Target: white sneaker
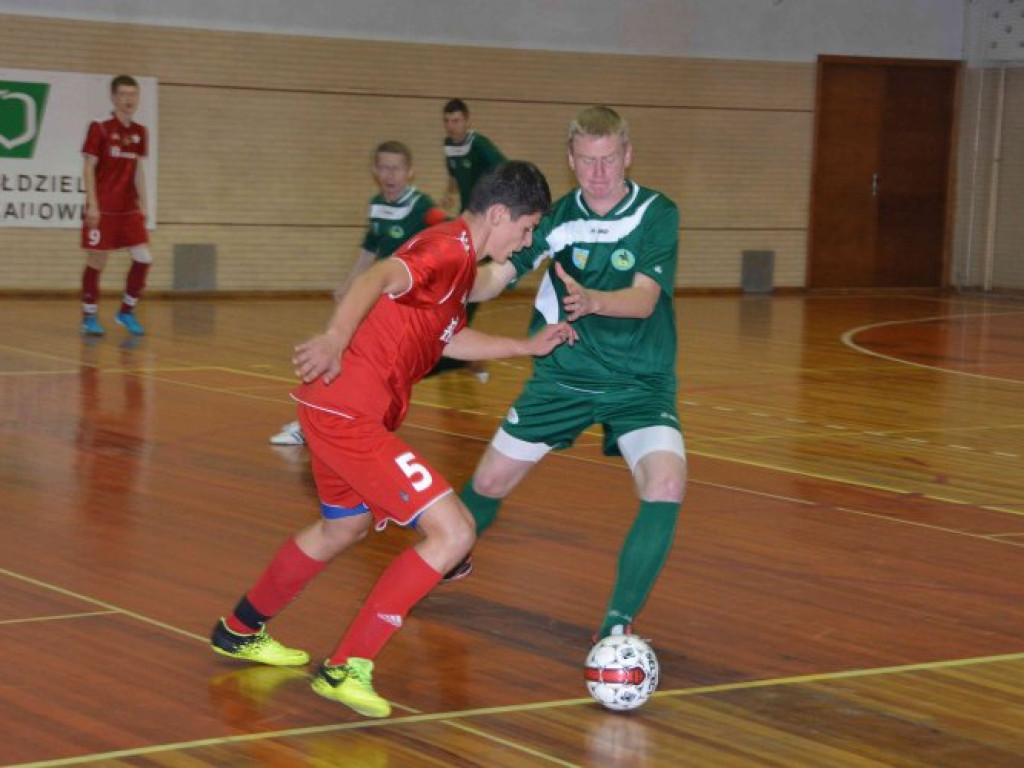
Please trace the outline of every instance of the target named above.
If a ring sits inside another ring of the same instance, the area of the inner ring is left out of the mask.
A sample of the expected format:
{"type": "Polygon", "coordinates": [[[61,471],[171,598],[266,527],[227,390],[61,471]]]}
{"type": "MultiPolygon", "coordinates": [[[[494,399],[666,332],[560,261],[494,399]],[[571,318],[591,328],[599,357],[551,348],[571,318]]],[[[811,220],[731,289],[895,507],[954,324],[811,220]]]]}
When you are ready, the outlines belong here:
{"type": "Polygon", "coordinates": [[[305,445],[306,441],[298,421],[292,421],[282,427],[281,431],[274,435],[270,439],[270,443],[276,445],[305,445]]]}

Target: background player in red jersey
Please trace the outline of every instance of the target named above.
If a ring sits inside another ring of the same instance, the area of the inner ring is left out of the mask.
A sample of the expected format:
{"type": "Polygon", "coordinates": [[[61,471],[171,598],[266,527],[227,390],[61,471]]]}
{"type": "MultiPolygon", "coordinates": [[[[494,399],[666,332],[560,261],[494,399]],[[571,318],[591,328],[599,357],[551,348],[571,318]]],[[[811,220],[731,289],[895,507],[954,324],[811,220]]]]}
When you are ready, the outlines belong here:
{"type": "Polygon", "coordinates": [[[89,127],[82,151],[85,157],[83,174],[86,190],[86,208],[82,234],[82,246],[86,251],[86,263],[82,277],[82,333],[101,337],[105,332],[97,317],[100,276],[106,265],[110,251],[125,249],[130,252],[131,261],[121,305],[114,320],[136,336],[144,335],[144,329],[132,313],[142,293],[152,258],[149,250],[145,219],[146,191],[142,160],[148,153],[148,136],[145,127],[132,121],[139,102],[140,89],[136,80],[128,75],[119,75],[111,81],[111,100],[115,109],[110,119],[93,121],[89,127]]]}
{"type": "Polygon", "coordinates": [[[543,174],[529,162],[509,162],[496,168],[476,185],[469,207],[459,219],[432,227],[413,237],[390,258],[379,261],[358,277],[339,303],[326,332],[296,347],[295,370],[304,383],[294,390],[302,428],[310,448],[313,473],[321,503],[321,519],[297,533],[278,552],[229,617],[218,621],[211,638],[214,651],[234,658],[276,665],[303,665],[310,659],[306,652],[284,646],[266,634],[265,623],[283,609],[337,555],[364,537],[373,521],[380,530],[389,522],[416,528],[423,538],[396,558],[377,581],[337,647],[312,677],[313,691],[368,716],[387,717],[391,705],[372,688],[373,661],[412,607],[470,550],[475,538],[473,520],[449,484],[419,453],[394,434],[405,417],[413,384],[425,375],[443,354],[463,360],[546,354],[575,335],[568,323],[549,325],[527,340],[491,336],[466,327],[466,303],[472,292],[479,260],[487,256],[502,264],[512,252],[531,244],[533,228],[550,205],[550,192],[543,174]]]}

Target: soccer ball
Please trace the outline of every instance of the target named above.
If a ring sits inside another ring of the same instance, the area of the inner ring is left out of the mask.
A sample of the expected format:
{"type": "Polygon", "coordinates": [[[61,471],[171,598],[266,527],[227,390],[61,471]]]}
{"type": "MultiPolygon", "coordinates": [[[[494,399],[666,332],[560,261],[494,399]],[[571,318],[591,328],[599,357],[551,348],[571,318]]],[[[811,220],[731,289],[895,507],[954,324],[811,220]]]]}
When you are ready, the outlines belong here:
{"type": "Polygon", "coordinates": [[[608,709],[616,711],[625,711],[637,708],[644,704],[656,690],[659,678],[659,664],[653,651],[646,641],[634,635],[612,635],[599,640],[589,652],[585,663],[584,676],[589,692],[595,700],[608,709]]]}

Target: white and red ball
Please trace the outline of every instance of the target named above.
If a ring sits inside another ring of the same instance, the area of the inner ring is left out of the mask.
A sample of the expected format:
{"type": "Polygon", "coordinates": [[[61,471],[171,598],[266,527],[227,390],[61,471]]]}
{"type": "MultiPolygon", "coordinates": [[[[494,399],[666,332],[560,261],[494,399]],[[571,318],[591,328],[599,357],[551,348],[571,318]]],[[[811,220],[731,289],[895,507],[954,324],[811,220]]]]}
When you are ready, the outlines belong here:
{"type": "Polygon", "coordinates": [[[589,692],[595,700],[607,708],[616,711],[632,710],[644,704],[657,688],[659,676],[659,664],[654,652],[645,640],[634,635],[625,634],[608,636],[599,640],[591,649],[585,662],[584,676],[589,692]]]}

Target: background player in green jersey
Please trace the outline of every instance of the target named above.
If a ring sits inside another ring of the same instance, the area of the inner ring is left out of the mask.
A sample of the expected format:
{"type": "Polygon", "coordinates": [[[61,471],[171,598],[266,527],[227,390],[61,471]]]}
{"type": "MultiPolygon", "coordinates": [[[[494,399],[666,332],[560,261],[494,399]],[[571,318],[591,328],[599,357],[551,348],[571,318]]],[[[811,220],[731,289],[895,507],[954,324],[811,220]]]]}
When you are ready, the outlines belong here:
{"type": "MultiPolygon", "coordinates": [[[[443,108],[443,117],[445,132],[444,149],[448,174],[448,188],[441,205],[449,211],[453,207],[455,193],[459,195],[459,212],[465,211],[469,203],[472,191],[478,179],[491,169],[502,163],[506,159],[496,145],[485,136],[470,128],[469,106],[461,99],[455,98],[446,102],[443,108]]],[[[433,375],[457,368],[467,367],[482,382],[486,382],[489,376],[483,363],[479,361],[467,363],[449,358],[442,358],[429,375],[433,375]]],[[[468,322],[472,322],[478,307],[477,302],[467,305],[468,322]]]]}
{"type": "Polygon", "coordinates": [[[403,143],[396,141],[386,141],[377,146],[374,153],[373,173],[381,192],[371,199],[368,215],[368,225],[357,260],[345,281],[336,292],[336,298],[340,298],[347,291],[353,280],[376,260],[389,257],[411,237],[424,229],[447,219],[447,214],[427,195],[412,186],[413,166],[411,150],[403,143]]]}
{"type": "MultiPolygon", "coordinates": [[[[409,148],[400,141],[384,141],[375,148],[372,171],[381,192],[370,200],[367,229],[356,262],[345,280],[334,294],[338,301],[348,290],[355,278],[364,271],[376,260],[389,257],[411,237],[424,229],[447,219],[447,214],[428,196],[412,186],[413,167],[412,154],[409,148]]],[[[304,445],[305,439],[298,421],[291,421],[269,439],[274,445],[304,445]]]]}
{"type": "Polygon", "coordinates": [[[443,108],[443,117],[446,136],[444,143],[447,170],[449,176],[447,193],[441,203],[447,210],[452,207],[456,191],[459,196],[459,212],[464,211],[468,205],[473,187],[482,175],[506,159],[493,142],[470,127],[469,108],[463,100],[457,98],[447,101],[443,108]]]}
{"type": "MultiPolygon", "coordinates": [[[[603,424],[605,454],[623,456],[631,471],[640,500],[639,511],[621,549],[615,585],[597,636],[627,632],[654,584],[670,550],[686,484],[686,457],[676,404],[676,329],[672,301],[678,250],[679,213],[674,203],[659,192],[639,186],[625,176],[633,155],[626,122],[610,107],[583,109],[569,127],[568,161],[580,185],[557,202],[535,231],[533,245],[517,253],[507,264],[482,267],[472,297],[484,300],[549,257],[551,261],[537,294],[532,327],[568,319],[578,334],[578,341],[534,362],[534,372],[498,430],[461,495],[475,519],[479,536],[493,523],[503,499],[549,450],[566,448],[591,424],[603,424]]],[[[467,575],[472,566],[468,559],[445,575],[448,581],[467,575]]]]}

